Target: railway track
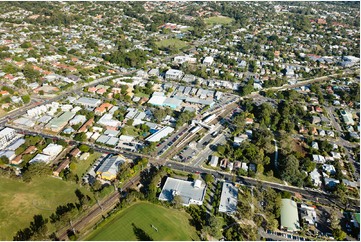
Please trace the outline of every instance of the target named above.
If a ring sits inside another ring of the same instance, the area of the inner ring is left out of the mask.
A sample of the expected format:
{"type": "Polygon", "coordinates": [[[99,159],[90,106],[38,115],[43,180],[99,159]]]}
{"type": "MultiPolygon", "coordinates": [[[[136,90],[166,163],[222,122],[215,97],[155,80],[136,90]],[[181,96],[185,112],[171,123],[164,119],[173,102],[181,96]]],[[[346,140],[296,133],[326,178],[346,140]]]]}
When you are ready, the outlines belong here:
{"type": "MultiPolygon", "coordinates": [[[[96,219],[107,213],[112,209],[120,202],[121,196],[118,191],[114,191],[111,195],[104,200],[99,202],[93,206],[91,210],[83,217],[79,220],[65,227],[58,232],[58,236],[59,240],[68,240],[68,231],[71,230],[76,231],[77,233],[81,232],[85,229],[94,226],[97,221],[96,219]]],[[[121,189],[125,190],[129,188],[140,180],[140,176],[138,175],[127,182],[121,189]]]]}

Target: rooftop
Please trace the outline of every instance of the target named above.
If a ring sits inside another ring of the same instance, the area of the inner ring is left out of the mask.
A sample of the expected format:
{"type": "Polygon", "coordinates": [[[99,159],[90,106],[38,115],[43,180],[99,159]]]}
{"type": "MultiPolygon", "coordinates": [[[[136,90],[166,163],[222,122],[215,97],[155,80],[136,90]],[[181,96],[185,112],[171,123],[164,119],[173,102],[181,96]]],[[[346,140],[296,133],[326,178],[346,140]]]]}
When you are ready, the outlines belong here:
{"type": "Polygon", "coordinates": [[[232,213],[236,211],[237,209],[238,189],[230,183],[226,182],[223,183],[223,184],[220,202],[219,208],[219,212],[223,212],[232,213]]]}
{"type": "Polygon", "coordinates": [[[281,210],[281,228],[287,229],[289,231],[298,231],[300,227],[299,223],[298,212],[297,203],[294,201],[290,199],[282,199],[281,210]]]}
{"type": "Polygon", "coordinates": [[[183,204],[183,205],[198,204],[202,204],[205,194],[206,189],[205,185],[200,185],[199,182],[194,182],[181,180],[169,177],[168,177],[164,185],[161,193],[159,196],[159,200],[168,201],[172,201],[175,195],[177,195],[181,197],[183,204]],[[194,185],[197,184],[197,186],[194,185]]]}

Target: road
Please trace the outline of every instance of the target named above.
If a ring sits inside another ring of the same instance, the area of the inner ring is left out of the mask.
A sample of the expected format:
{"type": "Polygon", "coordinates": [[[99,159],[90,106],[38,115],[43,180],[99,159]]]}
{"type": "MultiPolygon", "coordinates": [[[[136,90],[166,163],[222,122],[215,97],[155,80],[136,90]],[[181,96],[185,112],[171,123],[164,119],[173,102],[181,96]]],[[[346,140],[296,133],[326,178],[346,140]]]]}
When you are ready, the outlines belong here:
{"type": "Polygon", "coordinates": [[[275,145],[275,157],[274,162],[274,166],[277,170],[278,164],[278,149],[277,142],[274,138],[273,141],[275,145]]]}
{"type": "MultiPolygon", "coordinates": [[[[223,172],[216,171],[199,167],[189,166],[191,165],[177,163],[167,159],[156,157],[151,156],[133,152],[110,148],[106,148],[101,146],[86,142],[71,141],[80,144],[85,144],[89,145],[96,150],[105,153],[121,153],[127,157],[133,159],[140,157],[144,157],[149,159],[150,163],[154,165],[168,165],[174,169],[182,170],[193,173],[197,172],[202,173],[210,173],[219,178],[223,176],[231,180],[233,175],[223,172]]],[[[336,201],[334,196],[321,191],[311,191],[306,189],[264,181],[248,177],[239,177],[238,179],[244,182],[245,186],[251,184],[251,185],[264,184],[271,187],[292,192],[297,192],[314,202],[317,197],[327,202],[325,204],[331,205],[330,201],[334,203],[336,201]],[[325,200],[330,200],[328,202],[325,200]]],[[[28,131],[22,129],[25,133],[40,135],[47,138],[52,138],[61,139],[65,140],[69,142],[71,140],[68,140],[63,137],[58,136],[39,133],[38,132],[28,131]]],[[[15,127],[14,128],[19,130],[19,128],[15,127]]]]}
{"type": "Polygon", "coordinates": [[[202,162],[208,159],[208,157],[215,151],[212,151],[210,147],[213,145],[221,144],[225,144],[226,142],[226,137],[224,133],[223,132],[219,134],[210,144],[206,145],[190,163],[189,165],[195,167],[196,167],[200,166],[202,162]]]}
{"type": "MultiPolygon", "coordinates": [[[[328,194],[318,191],[312,191],[300,188],[262,181],[247,177],[238,177],[238,181],[242,184],[256,186],[260,184],[274,188],[291,192],[296,192],[301,194],[305,198],[316,202],[318,197],[318,202],[331,206],[339,203],[333,195],[328,194]]],[[[154,164],[167,164],[174,169],[183,170],[189,172],[211,173],[218,178],[224,177],[231,180],[233,176],[229,174],[206,169],[198,167],[189,166],[184,164],[179,164],[166,159],[157,158],[132,152],[102,147],[91,143],[85,142],[85,143],[102,152],[113,152],[122,153],[129,157],[145,157],[149,158],[150,162],[154,164]]],[[[119,202],[120,195],[116,191],[107,198],[100,202],[100,206],[96,205],[83,217],[72,224],[73,228],[80,231],[86,226],[90,226],[91,223],[104,212],[109,211],[113,206],[119,202]]],[[[105,81],[114,76],[109,76],[97,80],[84,86],[71,90],[60,95],[45,102],[46,103],[58,100],[71,94],[79,92],[85,87],[95,85],[105,81]]],[[[317,78],[293,85],[288,85],[278,88],[271,88],[278,91],[304,85],[316,81],[326,80],[329,77],[320,77],[322,78],[317,78]]],[[[0,120],[0,125],[5,124],[8,118],[12,119],[23,115],[29,107],[23,107],[20,112],[17,110],[16,114],[10,113],[0,120]]],[[[41,135],[44,137],[66,139],[63,137],[45,134],[38,132],[30,131],[22,129],[24,130],[24,132],[41,135]]],[[[67,230],[71,227],[68,226],[58,233],[59,239],[67,239],[67,230]]],[[[122,188],[126,189],[130,187],[132,183],[127,183],[122,188]]],[[[136,182],[140,178],[136,176],[132,178],[132,182],[136,182]]],[[[358,202],[351,205],[353,209],[358,208],[358,202]]],[[[259,93],[255,92],[245,97],[251,97],[259,93]]],[[[79,144],[83,142],[75,142],[79,144]]]]}
{"type": "Polygon", "coordinates": [[[59,100],[72,94],[78,93],[82,91],[82,89],[88,87],[99,84],[108,80],[114,77],[115,76],[107,76],[94,81],[84,85],[80,87],[76,87],[53,98],[51,98],[47,100],[42,103],[35,103],[28,105],[25,106],[16,110],[14,110],[6,115],[0,119],[0,126],[4,126],[7,121],[8,123],[8,120],[16,119],[16,118],[26,114],[27,110],[35,107],[39,105],[54,102],[59,100]]]}
{"type": "Polygon", "coordinates": [[[336,144],[345,147],[345,152],[347,159],[352,166],[354,166],[355,170],[353,174],[355,180],[359,182],[360,176],[360,164],[357,163],[352,157],[349,152],[349,149],[356,147],[356,145],[351,143],[343,138],[342,135],[344,135],[342,128],[335,118],[335,107],[331,106],[332,107],[325,107],[326,110],[331,121],[333,127],[337,130],[338,134],[338,136],[336,140],[336,144]]]}
{"type": "MultiPolygon", "coordinates": [[[[236,181],[244,185],[251,186],[257,186],[261,185],[264,187],[270,187],[276,189],[293,193],[298,193],[302,195],[303,199],[309,200],[313,202],[318,202],[325,205],[332,206],[336,205],[340,207],[343,207],[334,195],[323,192],[316,190],[310,190],[292,186],[275,183],[242,176],[238,176],[236,181]]],[[[184,171],[191,173],[208,173],[214,175],[214,177],[219,179],[223,178],[227,180],[232,180],[234,176],[228,173],[213,170],[204,168],[196,167],[192,167],[185,164],[181,164],[174,162],[168,162],[165,164],[174,169],[184,171]]],[[[352,205],[350,205],[350,209],[359,210],[359,200],[352,200],[352,205]]]]}

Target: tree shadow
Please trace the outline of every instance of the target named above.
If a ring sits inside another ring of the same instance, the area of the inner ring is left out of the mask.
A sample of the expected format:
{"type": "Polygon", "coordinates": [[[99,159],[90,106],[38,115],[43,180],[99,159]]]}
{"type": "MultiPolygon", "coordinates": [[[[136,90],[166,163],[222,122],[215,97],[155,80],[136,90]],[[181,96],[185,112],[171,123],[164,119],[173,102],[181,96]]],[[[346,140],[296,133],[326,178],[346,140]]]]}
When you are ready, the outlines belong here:
{"type": "Polygon", "coordinates": [[[138,241],[153,241],[153,239],[142,229],[138,227],[133,223],[132,222],[133,231],[135,235],[136,236],[138,241]]]}

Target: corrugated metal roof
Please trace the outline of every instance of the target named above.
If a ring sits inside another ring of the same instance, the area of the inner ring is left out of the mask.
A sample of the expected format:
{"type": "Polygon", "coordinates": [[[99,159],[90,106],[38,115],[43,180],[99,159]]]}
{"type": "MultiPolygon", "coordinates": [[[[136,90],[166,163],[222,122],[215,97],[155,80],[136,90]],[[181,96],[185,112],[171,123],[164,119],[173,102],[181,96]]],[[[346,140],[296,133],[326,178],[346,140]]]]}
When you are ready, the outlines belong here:
{"type": "Polygon", "coordinates": [[[299,223],[298,212],[297,204],[296,202],[291,200],[292,199],[282,199],[281,208],[281,228],[285,228],[289,231],[298,231],[300,227],[299,223]]]}

